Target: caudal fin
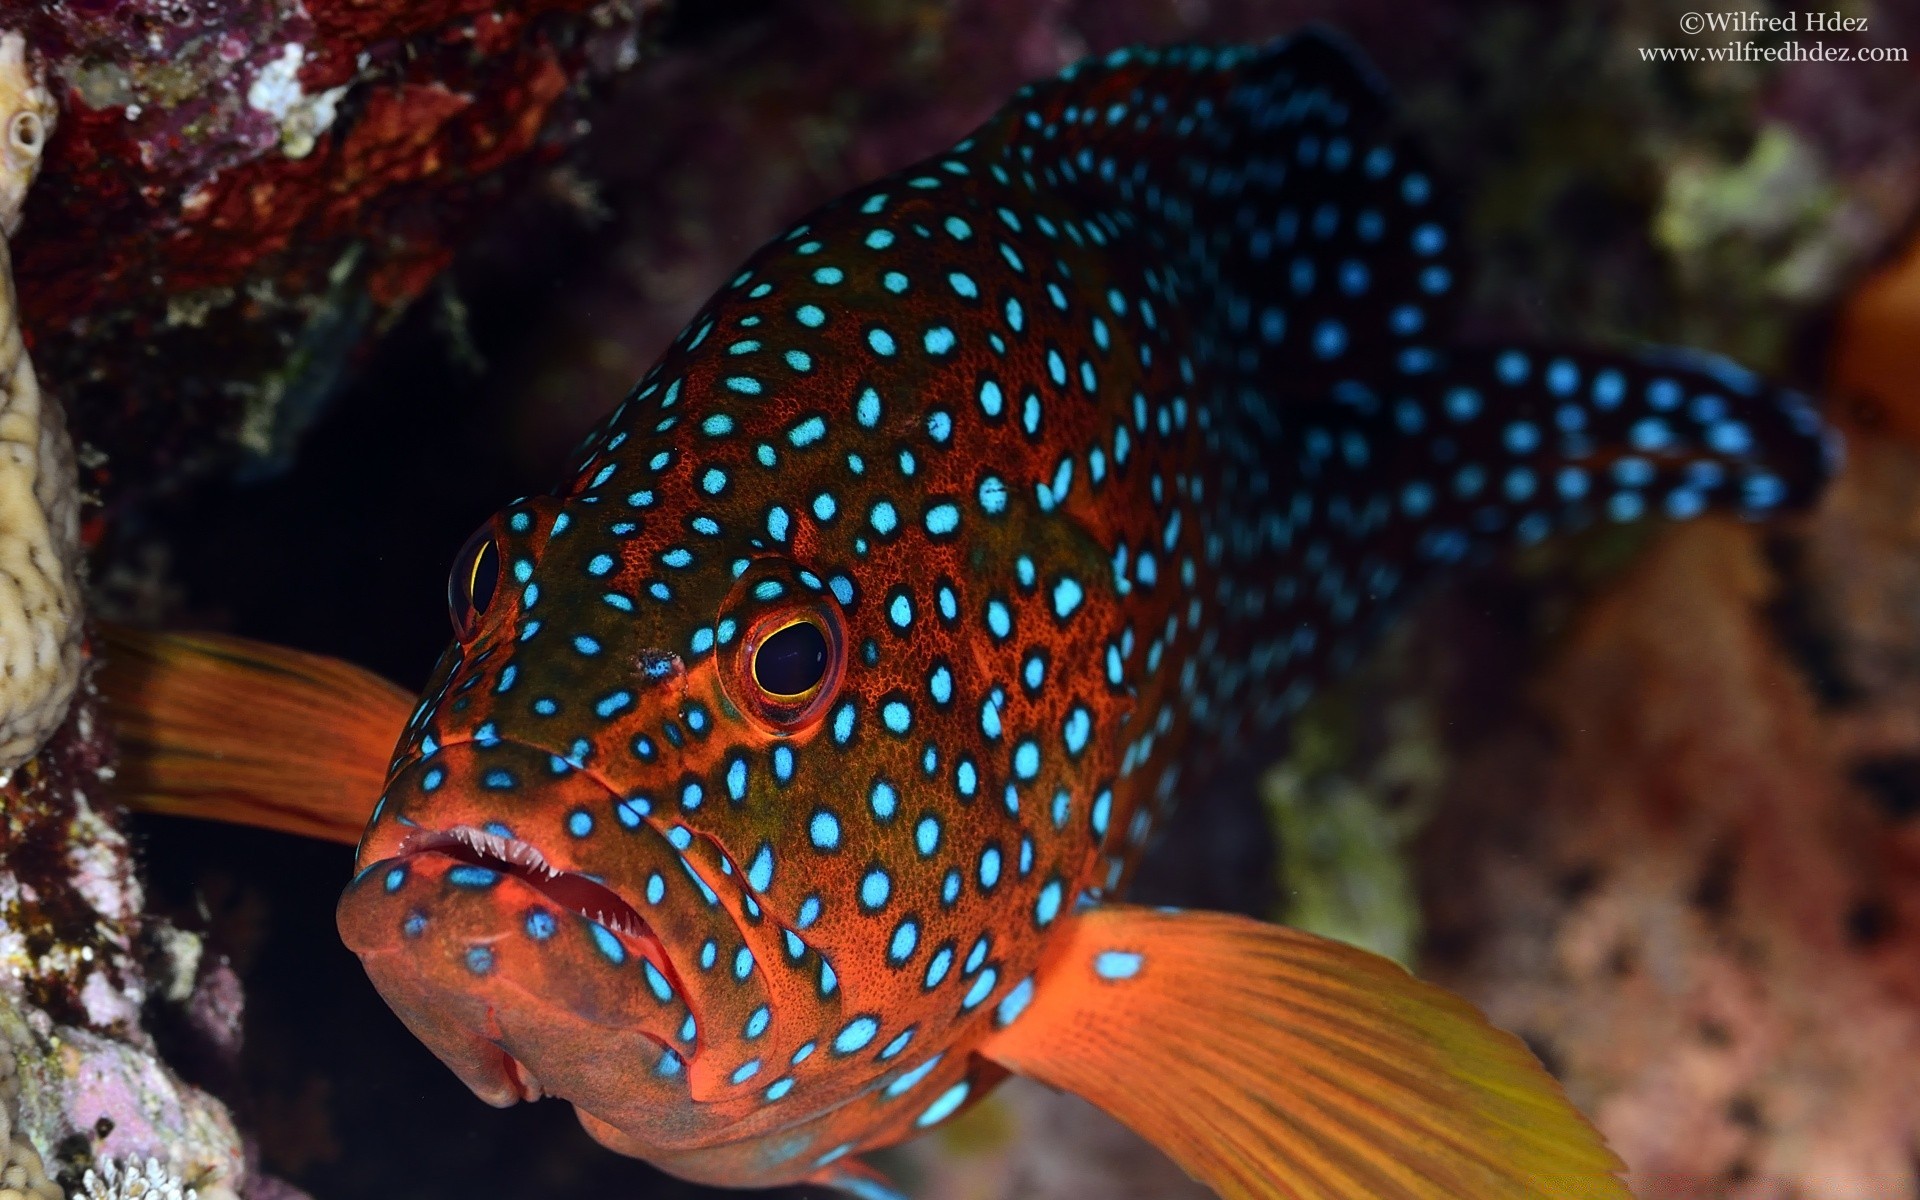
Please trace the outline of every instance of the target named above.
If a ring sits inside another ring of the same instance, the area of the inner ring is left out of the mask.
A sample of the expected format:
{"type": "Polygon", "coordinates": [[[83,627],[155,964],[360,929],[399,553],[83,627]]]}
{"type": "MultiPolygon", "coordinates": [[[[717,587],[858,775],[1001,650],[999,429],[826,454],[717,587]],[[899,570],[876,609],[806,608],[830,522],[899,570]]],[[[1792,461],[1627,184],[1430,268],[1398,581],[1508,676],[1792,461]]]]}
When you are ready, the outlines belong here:
{"type": "Polygon", "coordinates": [[[406,692],[369,672],[334,659],[222,635],[153,633],[109,626],[103,630],[103,666],[98,679],[121,751],[115,790],[120,801],[144,810],[235,822],[349,844],[356,843],[384,786],[386,766],[415,702],[406,692]]]}
{"type": "Polygon", "coordinates": [[[1411,976],[1388,960],[1311,935],[1235,916],[1104,906],[1075,916],[1063,955],[1042,975],[1029,1007],[983,1046],[981,1053],[1014,1071],[1085,1097],[1157,1145],[1196,1178],[1233,1200],[1630,1200],[1617,1159],[1518,1039],[1491,1026],[1466,1001],[1411,976]]]}

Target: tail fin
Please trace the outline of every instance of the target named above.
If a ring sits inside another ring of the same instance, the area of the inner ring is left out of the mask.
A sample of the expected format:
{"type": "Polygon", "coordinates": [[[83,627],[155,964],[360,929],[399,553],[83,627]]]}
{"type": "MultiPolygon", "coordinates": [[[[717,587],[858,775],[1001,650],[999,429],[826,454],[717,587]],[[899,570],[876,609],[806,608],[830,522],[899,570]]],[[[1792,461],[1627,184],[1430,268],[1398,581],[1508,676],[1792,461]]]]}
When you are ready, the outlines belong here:
{"type": "Polygon", "coordinates": [[[1662,348],[1627,354],[1535,347],[1465,347],[1438,354],[1408,350],[1381,392],[1353,383],[1337,386],[1330,401],[1297,412],[1303,478],[1333,484],[1357,510],[1371,508],[1378,531],[1416,539],[1419,558],[1447,561],[1477,543],[1526,542],[1600,521],[1627,522],[1653,516],[1684,520],[1714,510],[1759,519],[1809,505],[1839,463],[1839,441],[1803,396],[1771,385],[1727,360],[1697,352],[1662,348]]]}
{"type": "Polygon", "coordinates": [[[1062,954],[1038,980],[1026,1010],[998,1010],[1009,1021],[980,1052],[1016,1072],[1076,1093],[1123,1121],[1229,1200],[1632,1200],[1616,1174],[1622,1166],[1517,1038],[1493,1028],[1466,1002],[1367,952],[1246,918],[1115,906],[1076,914],[1062,954]]]}
{"type": "Polygon", "coordinates": [[[122,751],[115,787],[122,802],[149,811],[230,821],[349,844],[356,843],[384,786],[387,763],[414,706],[413,697],[371,673],[332,659],[234,637],[154,633],[109,626],[103,630],[104,665],[97,678],[122,751]]]}

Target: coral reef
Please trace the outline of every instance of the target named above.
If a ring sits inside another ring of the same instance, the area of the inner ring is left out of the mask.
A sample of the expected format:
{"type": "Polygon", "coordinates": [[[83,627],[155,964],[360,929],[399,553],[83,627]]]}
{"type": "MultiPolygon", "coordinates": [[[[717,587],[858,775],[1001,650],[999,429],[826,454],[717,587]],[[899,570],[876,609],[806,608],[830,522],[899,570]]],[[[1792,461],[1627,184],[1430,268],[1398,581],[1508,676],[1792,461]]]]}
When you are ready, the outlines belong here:
{"type": "Polygon", "coordinates": [[[0,788],[0,1039],[14,1064],[12,1130],[56,1173],[79,1173],[96,1162],[158,1160],[199,1190],[202,1200],[231,1200],[253,1177],[244,1146],[224,1106],[165,1067],[143,1019],[175,1011],[182,1021],[204,1023],[209,1010],[223,1014],[229,1045],[237,1040],[238,1009],[216,998],[227,982],[219,963],[206,959],[194,938],[143,914],[144,898],[127,840],[112,817],[95,806],[110,774],[94,696],[84,686],[73,710],[44,751],[0,788]]]}
{"type": "Polygon", "coordinates": [[[659,0],[545,0],[496,8],[454,1],[260,0],[226,6],[154,0],[96,6],[33,0],[10,16],[45,55],[65,124],[30,208],[39,235],[15,264],[41,375],[57,382],[89,443],[87,483],[115,514],[121,502],[243,458],[258,465],[282,462],[368,342],[424,290],[480,221],[506,203],[533,168],[590,125],[589,86],[640,61],[642,27],[659,0]]]}

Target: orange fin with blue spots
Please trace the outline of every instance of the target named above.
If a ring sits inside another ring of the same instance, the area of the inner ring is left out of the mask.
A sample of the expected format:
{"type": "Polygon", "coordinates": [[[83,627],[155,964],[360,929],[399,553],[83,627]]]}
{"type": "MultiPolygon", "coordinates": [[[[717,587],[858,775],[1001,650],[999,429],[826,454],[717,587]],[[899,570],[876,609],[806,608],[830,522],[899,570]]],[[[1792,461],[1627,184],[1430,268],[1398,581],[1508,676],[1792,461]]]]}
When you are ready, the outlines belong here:
{"type": "Polygon", "coordinates": [[[115,782],[116,799],[140,810],[242,823],[347,844],[356,843],[383,788],[389,759],[415,704],[414,697],[370,672],[330,658],[224,635],[157,633],[105,626],[98,683],[121,750],[115,782]]]}
{"type": "Polygon", "coordinates": [[[1062,953],[1038,979],[1029,1005],[983,1045],[981,1053],[1016,1072],[1085,1097],[1154,1143],[1196,1178],[1232,1200],[1632,1200],[1617,1174],[1623,1167],[1520,1040],[1493,1027],[1465,1001],[1368,952],[1300,932],[1235,916],[1105,905],[1075,914],[1062,953]]]}

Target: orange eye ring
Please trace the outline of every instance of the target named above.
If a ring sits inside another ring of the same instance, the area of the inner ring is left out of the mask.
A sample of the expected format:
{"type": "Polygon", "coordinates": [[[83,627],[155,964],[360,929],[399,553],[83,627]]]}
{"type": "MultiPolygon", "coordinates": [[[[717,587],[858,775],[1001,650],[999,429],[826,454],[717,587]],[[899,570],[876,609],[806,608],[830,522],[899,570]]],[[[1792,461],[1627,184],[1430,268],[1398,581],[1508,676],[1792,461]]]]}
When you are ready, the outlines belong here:
{"type": "Polygon", "coordinates": [[[469,538],[455,558],[448,580],[449,613],[456,636],[462,642],[470,641],[477,632],[479,624],[499,590],[501,556],[489,522],[469,538]]]}

